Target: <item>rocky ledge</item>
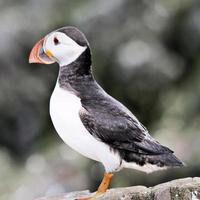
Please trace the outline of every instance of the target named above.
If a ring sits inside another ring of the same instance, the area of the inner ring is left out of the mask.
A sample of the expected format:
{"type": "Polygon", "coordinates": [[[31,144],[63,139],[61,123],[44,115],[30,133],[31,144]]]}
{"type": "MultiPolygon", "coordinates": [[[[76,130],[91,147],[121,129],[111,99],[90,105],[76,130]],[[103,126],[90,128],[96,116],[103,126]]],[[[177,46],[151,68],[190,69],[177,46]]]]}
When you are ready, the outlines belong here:
{"type": "MultiPolygon", "coordinates": [[[[200,180],[199,176],[194,178],[189,178],[179,179],[164,183],[158,185],[153,187],[148,188],[144,186],[137,186],[122,188],[117,188],[108,190],[105,194],[97,198],[97,200],[199,200],[200,198],[200,180]]],[[[75,192],[59,195],[60,196],[45,197],[37,199],[38,200],[74,200],[78,198],[83,197],[90,195],[93,195],[88,191],[82,191],[80,192],[75,192]]]]}

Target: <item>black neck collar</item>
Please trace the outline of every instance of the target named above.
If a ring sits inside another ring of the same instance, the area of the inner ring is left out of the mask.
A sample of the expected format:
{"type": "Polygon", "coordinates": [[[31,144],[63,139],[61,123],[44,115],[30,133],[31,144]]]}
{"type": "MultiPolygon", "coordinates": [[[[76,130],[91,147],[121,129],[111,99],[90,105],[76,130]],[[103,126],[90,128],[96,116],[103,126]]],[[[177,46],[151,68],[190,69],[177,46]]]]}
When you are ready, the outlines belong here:
{"type": "Polygon", "coordinates": [[[83,98],[89,95],[90,94],[89,90],[94,90],[96,83],[94,80],[91,69],[91,56],[89,47],[87,47],[87,49],[73,62],[68,65],[60,67],[58,81],[60,87],[73,93],[81,98],[83,98]]]}

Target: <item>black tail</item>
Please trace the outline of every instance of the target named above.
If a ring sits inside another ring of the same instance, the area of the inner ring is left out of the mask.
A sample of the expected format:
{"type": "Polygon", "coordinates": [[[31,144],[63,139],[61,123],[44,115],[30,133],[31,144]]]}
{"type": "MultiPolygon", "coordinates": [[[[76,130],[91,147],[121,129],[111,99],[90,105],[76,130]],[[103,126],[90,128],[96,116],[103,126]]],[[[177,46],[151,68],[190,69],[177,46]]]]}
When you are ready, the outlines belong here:
{"type": "Polygon", "coordinates": [[[173,153],[174,153],[172,150],[167,147],[162,145],[157,141],[154,139],[149,135],[147,135],[143,140],[139,142],[125,143],[120,143],[120,146],[114,146],[114,148],[117,148],[122,159],[129,163],[134,162],[139,165],[142,166],[149,164],[154,165],[160,167],[183,167],[184,163],[179,160],[173,153]]]}
{"type": "Polygon", "coordinates": [[[123,160],[124,160],[127,162],[134,162],[139,165],[142,166],[146,164],[150,164],[155,165],[159,167],[183,167],[184,165],[184,163],[177,158],[173,153],[169,152],[170,153],[157,154],[151,155],[153,154],[147,155],[143,154],[135,153],[128,151],[120,151],[120,154],[123,160]]]}
{"type": "Polygon", "coordinates": [[[159,166],[160,167],[183,167],[185,164],[176,157],[173,153],[168,153],[170,154],[153,155],[150,155],[146,156],[146,163],[148,163],[159,166]]]}

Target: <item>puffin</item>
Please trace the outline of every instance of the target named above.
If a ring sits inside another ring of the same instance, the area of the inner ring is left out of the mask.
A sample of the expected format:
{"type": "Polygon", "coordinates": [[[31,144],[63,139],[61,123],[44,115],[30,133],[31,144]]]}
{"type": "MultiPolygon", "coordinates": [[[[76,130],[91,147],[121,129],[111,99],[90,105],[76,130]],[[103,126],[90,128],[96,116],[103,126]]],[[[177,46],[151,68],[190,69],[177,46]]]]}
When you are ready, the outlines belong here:
{"type": "Polygon", "coordinates": [[[73,149],[88,158],[100,162],[104,166],[105,170],[104,176],[101,183],[96,192],[92,197],[82,199],[94,199],[105,192],[108,188],[114,173],[124,168],[130,168],[144,172],[149,173],[159,170],[166,169],[170,167],[181,167],[185,164],[175,156],[173,151],[167,147],[162,145],[150,135],[148,131],[145,127],[128,108],[104,91],[104,89],[98,84],[93,75],[92,70],[91,50],[88,42],[84,34],[75,27],[69,26],[57,29],[51,32],[37,42],[31,50],[29,58],[29,63],[34,63],[51,64],[57,62],[59,66],[58,77],[51,97],[49,106],[52,122],[57,132],[64,142],[73,149]]]}

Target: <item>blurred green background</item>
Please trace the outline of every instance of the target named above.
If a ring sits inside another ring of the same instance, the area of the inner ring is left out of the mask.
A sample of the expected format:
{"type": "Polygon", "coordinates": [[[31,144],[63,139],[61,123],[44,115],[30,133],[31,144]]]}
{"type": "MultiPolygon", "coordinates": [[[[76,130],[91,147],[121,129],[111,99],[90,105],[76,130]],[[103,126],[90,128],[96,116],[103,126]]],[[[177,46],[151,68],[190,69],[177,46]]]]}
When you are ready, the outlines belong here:
{"type": "Polygon", "coordinates": [[[116,174],[112,183],[112,187],[138,185],[140,184],[150,186],[176,178],[192,176],[200,176],[200,138],[199,134],[200,124],[200,0],[194,0],[98,0],[56,0],[0,0],[0,200],[22,200],[33,199],[40,196],[51,195],[77,190],[89,189],[94,191],[98,185],[103,175],[103,167],[99,164],[81,156],[67,147],[56,133],[51,123],[49,115],[49,101],[57,76],[58,68],[56,64],[47,66],[41,65],[28,65],[28,56],[33,45],[42,37],[53,30],[60,27],[70,25],[76,26],[85,33],[89,41],[93,54],[93,70],[96,78],[106,91],[129,107],[155,138],[175,151],[176,155],[186,163],[187,167],[183,169],[174,169],[155,173],[148,175],[132,170],[124,170],[116,174]]]}

